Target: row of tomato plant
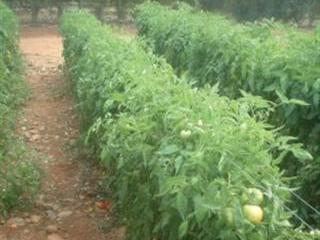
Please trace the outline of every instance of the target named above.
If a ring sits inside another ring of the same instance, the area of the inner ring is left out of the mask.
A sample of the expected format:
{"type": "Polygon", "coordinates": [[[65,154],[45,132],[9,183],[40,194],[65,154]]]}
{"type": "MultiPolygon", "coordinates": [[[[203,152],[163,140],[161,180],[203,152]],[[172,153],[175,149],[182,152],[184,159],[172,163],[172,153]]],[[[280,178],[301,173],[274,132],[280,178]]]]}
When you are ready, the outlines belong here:
{"type": "Polygon", "coordinates": [[[39,176],[38,172],[32,163],[26,160],[26,155],[22,144],[14,136],[15,120],[15,116],[17,112],[17,106],[25,100],[27,93],[22,77],[22,62],[18,47],[18,36],[19,28],[17,20],[14,14],[4,4],[0,2],[0,219],[2,214],[6,215],[11,208],[18,206],[25,206],[28,201],[32,199],[37,188],[39,176]]]}
{"type": "MultiPolygon", "coordinates": [[[[300,162],[287,157],[281,164],[288,176],[298,176],[294,186],[300,187],[299,194],[316,208],[320,206],[319,196],[320,190],[319,180],[320,174],[320,127],[319,123],[320,115],[319,107],[320,99],[320,71],[319,52],[320,44],[319,37],[315,34],[302,33],[293,26],[286,26],[268,21],[252,24],[236,24],[222,16],[196,11],[184,5],[178,11],[155,3],[146,3],[138,7],[135,13],[135,19],[140,35],[144,37],[152,48],[155,54],[162,55],[174,68],[178,74],[187,75],[187,79],[196,87],[218,84],[220,93],[233,98],[241,97],[241,89],[277,103],[277,107],[271,118],[273,125],[284,126],[282,131],[286,134],[298,137],[305,145],[315,158],[300,162]]],[[[320,216],[307,208],[302,203],[301,212],[312,224],[320,221],[320,216]]]]}
{"type": "Polygon", "coordinates": [[[238,101],[219,96],[216,88],[208,87],[199,90],[191,87],[187,82],[177,77],[171,67],[161,58],[154,56],[143,41],[124,41],[108,27],[103,25],[90,14],[80,11],[65,13],[60,22],[60,28],[64,41],[64,54],[66,69],[74,87],[80,114],[83,120],[84,137],[87,148],[100,159],[101,164],[106,168],[108,176],[106,187],[113,191],[113,201],[122,222],[127,227],[127,239],[167,239],[171,240],[184,239],[215,239],[219,240],[246,239],[316,239],[317,235],[295,230],[290,224],[292,213],[287,206],[291,191],[276,164],[287,154],[292,154],[302,160],[308,155],[299,144],[289,144],[290,138],[282,136],[264,120],[272,109],[272,105],[261,98],[245,94],[238,101]]]}

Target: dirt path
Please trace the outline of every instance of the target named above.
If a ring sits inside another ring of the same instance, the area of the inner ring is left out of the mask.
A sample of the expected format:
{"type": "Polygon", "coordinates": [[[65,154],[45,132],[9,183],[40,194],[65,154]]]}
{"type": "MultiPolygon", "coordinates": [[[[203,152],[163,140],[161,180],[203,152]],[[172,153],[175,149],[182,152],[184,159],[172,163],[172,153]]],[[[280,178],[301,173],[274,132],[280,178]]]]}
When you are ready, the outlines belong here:
{"type": "Polygon", "coordinates": [[[20,46],[27,62],[27,80],[33,92],[31,99],[24,108],[24,113],[18,123],[18,133],[24,137],[29,147],[37,150],[42,156],[44,162],[40,163],[43,173],[42,187],[34,208],[31,212],[22,213],[12,216],[6,225],[0,229],[0,240],[89,240],[112,239],[121,239],[121,234],[117,231],[107,236],[100,231],[101,225],[108,216],[108,210],[101,210],[95,206],[100,197],[95,191],[98,180],[91,176],[100,176],[99,172],[92,174],[93,169],[88,170],[88,166],[85,162],[78,159],[78,155],[69,148],[78,137],[79,123],[74,110],[74,103],[67,85],[62,76],[62,68],[63,60],[61,55],[63,50],[61,39],[55,27],[43,27],[33,28],[25,27],[22,32],[20,46]]]}

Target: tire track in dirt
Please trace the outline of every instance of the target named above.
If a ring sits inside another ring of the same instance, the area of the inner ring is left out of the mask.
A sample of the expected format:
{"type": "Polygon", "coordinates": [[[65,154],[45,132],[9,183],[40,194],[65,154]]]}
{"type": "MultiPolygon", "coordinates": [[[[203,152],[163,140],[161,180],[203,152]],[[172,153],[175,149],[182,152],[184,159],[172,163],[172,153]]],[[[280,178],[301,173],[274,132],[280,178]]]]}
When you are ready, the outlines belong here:
{"type": "Polygon", "coordinates": [[[0,230],[0,240],[80,240],[123,239],[123,233],[122,229],[113,231],[108,235],[104,235],[99,229],[99,223],[104,223],[109,217],[107,211],[99,210],[94,206],[99,197],[95,191],[99,180],[96,176],[101,176],[98,169],[92,167],[88,170],[88,165],[78,159],[79,156],[67,148],[79,137],[79,121],[75,112],[75,106],[68,85],[64,80],[62,70],[63,59],[61,55],[63,50],[62,41],[56,27],[24,27],[21,36],[20,46],[27,63],[27,81],[32,90],[32,96],[23,109],[24,114],[18,122],[18,133],[24,137],[30,149],[34,149],[44,156],[43,162],[39,163],[44,173],[40,192],[34,208],[30,212],[22,213],[12,216],[8,223],[0,230]]]}

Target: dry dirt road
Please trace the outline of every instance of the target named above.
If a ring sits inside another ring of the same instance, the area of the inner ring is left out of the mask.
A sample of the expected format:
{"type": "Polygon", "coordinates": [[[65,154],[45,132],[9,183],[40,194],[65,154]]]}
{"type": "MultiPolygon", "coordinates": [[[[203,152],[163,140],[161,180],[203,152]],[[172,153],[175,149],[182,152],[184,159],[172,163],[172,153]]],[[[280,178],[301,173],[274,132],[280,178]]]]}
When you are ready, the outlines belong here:
{"type": "Polygon", "coordinates": [[[45,27],[23,27],[21,35],[20,47],[26,61],[26,80],[32,90],[32,96],[23,108],[23,113],[17,124],[17,131],[19,135],[24,137],[30,149],[35,149],[42,156],[39,164],[43,172],[41,189],[34,207],[31,211],[13,214],[7,223],[0,228],[0,240],[100,240],[104,239],[113,240],[123,239],[123,229],[114,229],[106,235],[100,230],[110,218],[109,210],[99,209],[95,204],[100,201],[97,186],[99,182],[100,170],[80,159],[75,150],[69,150],[79,135],[79,122],[75,110],[75,104],[68,83],[64,78],[62,68],[63,62],[62,53],[63,49],[62,40],[55,26],[45,27]]]}

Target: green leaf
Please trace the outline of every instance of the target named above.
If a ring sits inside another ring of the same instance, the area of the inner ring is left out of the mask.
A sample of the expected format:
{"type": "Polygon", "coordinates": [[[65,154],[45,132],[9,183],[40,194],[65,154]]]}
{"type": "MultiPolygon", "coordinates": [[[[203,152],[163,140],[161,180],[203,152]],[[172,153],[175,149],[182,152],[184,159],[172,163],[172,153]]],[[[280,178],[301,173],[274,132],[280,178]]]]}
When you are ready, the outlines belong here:
{"type": "Polygon", "coordinates": [[[170,145],[166,146],[158,152],[162,155],[171,155],[179,151],[181,149],[176,145],[170,145]]]}
{"type": "Polygon", "coordinates": [[[276,91],[276,93],[278,96],[282,104],[290,104],[302,106],[307,106],[311,105],[306,102],[302,100],[298,99],[293,99],[295,98],[291,99],[287,98],[287,97],[278,91],[276,91]]]}
{"type": "Polygon", "coordinates": [[[277,90],[276,93],[282,103],[288,103],[289,99],[287,97],[277,90]]]}
{"type": "Polygon", "coordinates": [[[195,209],[194,211],[196,219],[199,225],[203,223],[202,222],[205,218],[207,213],[207,209],[203,207],[202,198],[201,196],[196,196],[194,199],[194,203],[195,209]]]}
{"type": "Polygon", "coordinates": [[[224,153],[223,153],[218,163],[218,169],[221,173],[222,171],[224,166],[225,160],[224,162],[226,154],[224,153]]]}
{"type": "Polygon", "coordinates": [[[310,104],[302,100],[296,99],[290,99],[288,103],[288,104],[292,104],[302,106],[309,106],[310,104]]]}
{"type": "Polygon", "coordinates": [[[178,229],[179,235],[179,239],[181,239],[187,234],[188,228],[188,223],[189,222],[185,221],[179,226],[179,231],[178,229]]]}
{"type": "Polygon", "coordinates": [[[182,218],[185,219],[185,218],[187,214],[188,206],[188,200],[186,196],[181,192],[180,191],[177,195],[177,208],[182,218]]]}
{"type": "Polygon", "coordinates": [[[184,162],[184,160],[182,156],[178,156],[175,160],[175,173],[178,174],[184,162]]]}
{"type": "Polygon", "coordinates": [[[295,157],[301,160],[312,160],[313,158],[313,157],[309,152],[304,150],[300,148],[292,148],[291,152],[292,152],[295,157]]]}

